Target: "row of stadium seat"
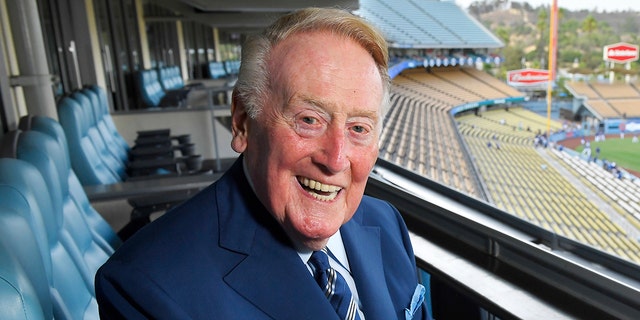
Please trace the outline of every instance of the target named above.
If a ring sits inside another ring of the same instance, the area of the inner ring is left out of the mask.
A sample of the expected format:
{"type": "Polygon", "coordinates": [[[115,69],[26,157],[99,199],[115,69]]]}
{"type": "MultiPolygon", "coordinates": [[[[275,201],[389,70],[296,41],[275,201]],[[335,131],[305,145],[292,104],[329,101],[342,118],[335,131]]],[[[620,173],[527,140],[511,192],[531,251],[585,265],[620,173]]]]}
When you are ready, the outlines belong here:
{"type": "Polygon", "coordinates": [[[169,107],[180,107],[185,106],[189,94],[193,88],[203,86],[199,83],[185,84],[179,66],[167,66],[158,68],[142,70],[136,73],[136,89],[139,94],[141,104],[146,108],[169,107]]]}
{"type": "Polygon", "coordinates": [[[553,149],[555,156],[562,161],[562,163],[579,177],[584,177],[595,189],[600,191],[606,195],[612,202],[619,205],[622,210],[620,210],[628,221],[640,230],[640,179],[631,180],[627,179],[618,179],[612,173],[607,171],[602,167],[592,162],[586,161],[577,156],[573,156],[568,153],[553,149]]]}
{"type": "Polygon", "coordinates": [[[210,79],[218,79],[232,77],[237,76],[240,66],[240,60],[227,60],[225,61],[212,61],[207,64],[207,68],[210,79]]]}
{"type": "MultiPolygon", "coordinates": [[[[485,179],[485,183],[492,186],[494,190],[501,188],[499,192],[491,192],[497,206],[517,214],[522,218],[539,225],[546,225],[560,234],[575,238],[591,237],[594,233],[602,234],[603,240],[596,242],[586,242],[604,248],[609,248],[608,238],[624,236],[619,228],[613,224],[583,197],[575,196],[580,194],[576,192],[554,197],[553,191],[562,191],[572,190],[571,185],[546,171],[540,174],[540,164],[533,164],[519,157],[500,157],[492,159],[490,155],[485,154],[477,157],[480,163],[482,177],[490,176],[494,178],[485,179]],[[569,206],[568,202],[572,199],[581,205],[569,206]],[[508,163],[517,163],[516,167],[508,163]],[[530,175],[526,179],[523,175],[530,175]],[[580,233],[575,235],[574,230],[580,233]],[[551,199],[546,202],[545,198],[551,199]]],[[[476,142],[470,142],[472,152],[491,153],[489,149],[480,140],[476,142]]],[[[500,152],[492,151],[501,155],[513,152],[511,144],[506,143],[500,152]]],[[[526,154],[525,158],[536,159],[535,154],[526,154]]]]}
{"type": "MultiPolygon", "coordinates": [[[[74,148],[90,145],[95,149],[91,139],[102,139],[101,133],[110,134],[108,145],[119,144],[124,151],[120,156],[125,158],[127,145],[117,131],[110,132],[108,126],[113,126],[110,117],[102,116],[100,129],[94,126],[91,137],[86,133],[89,120],[83,124],[77,124],[73,130],[65,129],[55,119],[39,116],[26,116],[21,119],[19,129],[8,132],[3,138],[0,149],[0,239],[0,318],[19,319],[99,319],[98,308],[95,297],[94,277],[97,270],[123,242],[122,233],[116,233],[105,219],[92,206],[79,178],[74,170],[67,136],[76,135],[82,138],[75,142],[74,148]]],[[[90,101],[91,92],[101,91],[94,87],[82,90],[62,100],[59,109],[59,117],[65,121],[82,122],[93,116],[88,105],[83,106],[76,99],[90,101]]],[[[186,197],[172,199],[164,193],[150,198],[175,205],[186,197]]],[[[96,160],[109,157],[118,158],[115,148],[110,156],[106,149],[88,156],[96,160]]],[[[94,168],[103,170],[103,174],[111,174],[104,163],[94,168]]],[[[140,227],[139,221],[133,221],[132,229],[140,227]]],[[[127,230],[127,236],[136,230],[127,230]]]]}
{"type": "Polygon", "coordinates": [[[458,190],[471,194],[477,194],[478,188],[475,184],[473,176],[469,171],[469,166],[465,158],[447,113],[439,111],[434,106],[419,99],[405,96],[394,89],[391,96],[391,108],[386,116],[380,141],[380,157],[384,159],[400,165],[440,182],[451,186],[458,190]]]}
{"type": "MultiPolygon", "coordinates": [[[[486,137],[496,135],[495,130],[496,124],[489,121],[479,122],[474,115],[456,119],[462,122],[462,128],[470,128],[469,120],[475,125],[474,130],[461,130],[472,156],[477,160],[476,165],[493,201],[496,206],[521,218],[554,231],[559,234],[603,249],[634,261],[640,261],[639,248],[638,243],[630,240],[624,231],[597,208],[580,192],[556,171],[550,168],[533,147],[531,138],[519,142],[506,140],[499,131],[497,137],[502,144],[501,149],[488,148],[486,143],[491,140],[486,137]]],[[[535,115],[530,115],[533,119],[529,125],[535,124],[535,115]]],[[[505,114],[513,112],[501,111],[505,114]]]]}
{"type": "Polygon", "coordinates": [[[405,70],[393,79],[391,100],[392,106],[385,118],[381,140],[380,157],[426,176],[439,182],[449,185],[462,192],[479,197],[483,197],[475,173],[461,143],[449,112],[456,106],[491,98],[502,98],[519,95],[514,89],[494,79],[485,83],[486,74],[471,68],[456,67],[441,71],[428,72],[423,68],[405,70]]]}
{"type": "Polygon", "coordinates": [[[0,165],[0,229],[1,254],[7,259],[0,259],[2,277],[8,276],[21,280],[16,290],[3,291],[0,304],[4,315],[26,313],[29,319],[99,319],[93,281],[95,273],[122,242],[106,221],[91,206],[79,181],[71,169],[64,139],[59,139],[62,128],[49,125],[56,121],[45,117],[35,119],[33,129],[28,131],[12,131],[4,137],[0,165]]]}
{"type": "Polygon", "coordinates": [[[103,89],[94,85],[75,92],[71,95],[62,98],[58,104],[59,121],[63,128],[68,141],[72,166],[83,185],[99,185],[116,183],[128,180],[132,177],[146,176],[156,174],[178,173],[184,171],[198,171],[202,164],[202,156],[195,154],[195,146],[190,143],[187,135],[171,137],[169,130],[159,130],[148,132],[141,132],[134,146],[130,147],[118,132],[109,113],[107,97],[103,89]],[[176,152],[180,152],[181,156],[176,156],[176,152]],[[173,144],[174,139],[179,144],[173,144]]]}
{"type": "Polygon", "coordinates": [[[636,117],[640,116],[640,112],[637,107],[640,102],[640,89],[632,83],[613,83],[613,84],[581,82],[569,82],[565,86],[578,97],[585,98],[585,102],[601,116],[605,117],[618,118],[625,116],[628,117],[636,117]]]}

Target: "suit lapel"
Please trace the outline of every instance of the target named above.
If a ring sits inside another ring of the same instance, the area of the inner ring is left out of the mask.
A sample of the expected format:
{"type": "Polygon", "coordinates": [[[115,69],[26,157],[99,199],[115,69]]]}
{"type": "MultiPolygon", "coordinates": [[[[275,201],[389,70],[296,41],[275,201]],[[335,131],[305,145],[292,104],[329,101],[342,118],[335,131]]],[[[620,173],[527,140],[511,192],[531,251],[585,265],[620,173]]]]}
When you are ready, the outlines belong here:
{"type": "Polygon", "coordinates": [[[228,275],[225,280],[231,287],[253,304],[271,317],[277,319],[336,319],[336,313],[315,282],[295,251],[288,252],[283,248],[270,246],[263,242],[256,242],[255,250],[228,275]]]}
{"type": "Polygon", "coordinates": [[[292,246],[284,232],[255,196],[247,181],[243,171],[240,158],[229,171],[229,179],[222,179],[217,188],[217,200],[219,212],[220,238],[220,245],[246,257],[224,277],[224,281],[238,293],[272,318],[281,319],[333,319],[337,317],[335,312],[292,246]]]}
{"type": "Polygon", "coordinates": [[[350,266],[358,292],[359,297],[363,308],[363,312],[367,320],[378,319],[394,319],[397,315],[390,301],[392,301],[387,287],[381,250],[380,237],[380,229],[376,226],[367,226],[362,224],[363,215],[359,208],[353,218],[341,228],[341,232],[345,249],[348,257],[350,266]]]}

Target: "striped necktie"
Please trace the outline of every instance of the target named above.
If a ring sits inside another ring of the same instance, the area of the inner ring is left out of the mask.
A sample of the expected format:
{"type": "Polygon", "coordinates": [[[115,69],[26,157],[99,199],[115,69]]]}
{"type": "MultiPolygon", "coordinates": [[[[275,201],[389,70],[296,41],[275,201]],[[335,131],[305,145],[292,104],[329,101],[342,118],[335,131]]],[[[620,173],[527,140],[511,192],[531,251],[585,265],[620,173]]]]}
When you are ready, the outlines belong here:
{"type": "Polygon", "coordinates": [[[331,267],[328,260],[327,251],[326,247],[319,251],[313,252],[309,261],[314,270],[314,277],[327,298],[336,311],[340,319],[349,320],[360,319],[357,310],[357,306],[347,283],[341,274],[331,267]]]}

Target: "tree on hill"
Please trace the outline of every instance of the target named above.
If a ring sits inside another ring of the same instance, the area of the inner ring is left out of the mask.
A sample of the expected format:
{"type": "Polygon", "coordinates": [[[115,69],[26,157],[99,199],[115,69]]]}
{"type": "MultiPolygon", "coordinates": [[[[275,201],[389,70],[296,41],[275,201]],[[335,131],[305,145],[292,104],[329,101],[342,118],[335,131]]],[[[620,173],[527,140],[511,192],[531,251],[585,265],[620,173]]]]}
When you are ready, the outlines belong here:
{"type": "Polygon", "coordinates": [[[594,15],[589,14],[583,21],[581,25],[582,30],[588,34],[592,34],[596,29],[597,31],[598,24],[597,20],[592,16],[594,15]]]}
{"type": "MultiPolygon", "coordinates": [[[[573,69],[591,73],[607,69],[602,57],[602,50],[605,45],[621,42],[638,43],[640,39],[640,22],[639,17],[640,13],[631,11],[605,12],[590,12],[586,10],[572,11],[560,8],[558,19],[558,68],[573,69]]],[[[508,71],[522,66],[521,60],[524,56],[529,67],[547,67],[546,61],[548,57],[549,29],[549,14],[550,6],[540,6],[533,8],[527,3],[511,2],[511,7],[499,6],[497,1],[475,1],[470,8],[476,8],[478,12],[484,12],[475,16],[506,44],[501,53],[506,60],[502,67],[508,71]]],[[[633,62],[632,69],[637,70],[637,62],[633,62]]],[[[503,69],[499,74],[506,74],[503,69]]]]}

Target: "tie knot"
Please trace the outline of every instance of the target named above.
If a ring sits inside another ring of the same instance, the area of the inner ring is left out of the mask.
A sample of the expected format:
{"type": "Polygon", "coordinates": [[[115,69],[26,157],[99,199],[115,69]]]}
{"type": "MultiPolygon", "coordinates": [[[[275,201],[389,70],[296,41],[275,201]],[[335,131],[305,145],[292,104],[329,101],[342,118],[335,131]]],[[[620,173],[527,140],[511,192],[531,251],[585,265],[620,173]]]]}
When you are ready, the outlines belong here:
{"type": "Polygon", "coordinates": [[[337,271],[330,266],[326,247],[321,250],[313,252],[309,260],[309,264],[314,268],[314,278],[331,304],[334,308],[341,319],[348,320],[359,320],[358,308],[346,281],[337,271]]]}
{"type": "Polygon", "coordinates": [[[309,260],[309,262],[314,268],[318,270],[325,271],[330,268],[330,266],[327,253],[326,252],[326,248],[321,249],[323,250],[313,252],[309,260]]]}

